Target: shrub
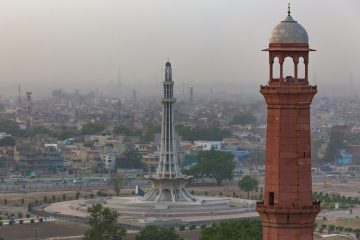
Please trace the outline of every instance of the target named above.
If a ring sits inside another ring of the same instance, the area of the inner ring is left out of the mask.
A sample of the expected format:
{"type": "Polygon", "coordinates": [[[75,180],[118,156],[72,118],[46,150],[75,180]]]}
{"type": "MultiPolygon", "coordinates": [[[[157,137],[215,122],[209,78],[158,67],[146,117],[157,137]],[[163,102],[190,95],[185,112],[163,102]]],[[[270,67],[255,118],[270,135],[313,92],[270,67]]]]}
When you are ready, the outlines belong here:
{"type": "Polygon", "coordinates": [[[75,198],[78,199],[80,198],[80,192],[78,190],[75,195],[75,198]]]}
{"type": "Polygon", "coordinates": [[[185,225],[180,225],[179,230],[180,231],[186,230],[185,229],[185,225]]]}
{"type": "Polygon", "coordinates": [[[43,222],[43,218],[39,218],[39,222],[43,222]]]}
{"type": "Polygon", "coordinates": [[[328,227],[328,231],[331,232],[333,232],[335,230],[335,226],[333,225],[329,225],[328,227]]]}
{"type": "Polygon", "coordinates": [[[222,196],[224,194],[221,192],[219,192],[219,196],[222,196]]]}
{"type": "Polygon", "coordinates": [[[23,224],[24,221],[21,219],[20,221],[19,219],[19,224],[23,224]]]}
{"type": "Polygon", "coordinates": [[[18,213],[18,218],[23,218],[23,213],[21,212],[18,213]]]}
{"type": "Polygon", "coordinates": [[[31,218],[30,223],[35,223],[35,221],[36,220],[32,219],[31,218]]]}
{"type": "Polygon", "coordinates": [[[205,225],[201,225],[201,229],[204,229],[208,226],[205,225]]]}
{"type": "Polygon", "coordinates": [[[189,228],[189,230],[193,230],[196,229],[196,225],[191,225],[189,228]]]}
{"type": "Polygon", "coordinates": [[[62,200],[65,201],[66,199],[66,194],[63,194],[62,196],[62,200]]]}
{"type": "Polygon", "coordinates": [[[319,231],[322,232],[323,232],[323,230],[328,226],[326,224],[322,224],[319,231]]]}
{"type": "Polygon", "coordinates": [[[45,195],[43,199],[44,203],[47,203],[48,201],[47,195],[46,197],[45,195]]]}
{"type": "Polygon", "coordinates": [[[90,198],[94,198],[95,196],[92,192],[90,195],[90,198]]]}
{"type": "Polygon", "coordinates": [[[7,199],[4,199],[4,205],[7,205],[8,201],[7,199]]]}
{"type": "Polygon", "coordinates": [[[360,238],[360,229],[355,229],[357,230],[354,230],[357,240],[359,240],[360,238]]]}
{"type": "Polygon", "coordinates": [[[56,196],[54,194],[52,197],[52,201],[55,202],[56,200],[56,196]]]}
{"type": "Polygon", "coordinates": [[[3,221],[0,221],[0,226],[4,225],[3,224],[3,221]]]}
{"type": "Polygon", "coordinates": [[[14,224],[14,220],[10,220],[9,223],[9,225],[13,225],[14,224]]]}
{"type": "Polygon", "coordinates": [[[205,190],[205,196],[209,195],[208,194],[207,190],[206,192],[205,190]]]}
{"type": "Polygon", "coordinates": [[[352,232],[354,230],[351,228],[345,228],[344,231],[348,232],[352,232]]]}
{"type": "Polygon", "coordinates": [[[340,226],[339,227],[338,225],[337,230],[342,231],[344,230],[344,227],[340,226]]]}
{"type": "Polygon", "coordinates": [[[318,225],[319,224],[315,222],[314,225],[314,229],[316,229],[318,225]]]}
{"type": "Polygon", "coordinates": [[[26,218],[30,218],[30,213],[27,213],[26,216],[26,218]]]}
{"type": "Polygon", "coordinates": [[[21,199],[20,202],[21,205],[24,205],[25,202],[24,199],[21,199]]]}

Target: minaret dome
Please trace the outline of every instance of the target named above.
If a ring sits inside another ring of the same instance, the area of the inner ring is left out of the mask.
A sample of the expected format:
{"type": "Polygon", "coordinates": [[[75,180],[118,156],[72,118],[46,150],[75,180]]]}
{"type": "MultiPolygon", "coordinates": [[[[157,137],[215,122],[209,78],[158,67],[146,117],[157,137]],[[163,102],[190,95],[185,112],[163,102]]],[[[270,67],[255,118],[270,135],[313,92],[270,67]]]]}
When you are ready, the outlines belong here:
{"type": "Polygon", "coordinates": [[[288,14],[285,19],[278,24],[273,30],[270,37],[269,43],[279,43],[294,43],[307,44],[309,40],[308,39],[308,35],[306,31],[303,26],[293,19],[292,15],[291,17],[290,5],[289,4],[288,14]]]}

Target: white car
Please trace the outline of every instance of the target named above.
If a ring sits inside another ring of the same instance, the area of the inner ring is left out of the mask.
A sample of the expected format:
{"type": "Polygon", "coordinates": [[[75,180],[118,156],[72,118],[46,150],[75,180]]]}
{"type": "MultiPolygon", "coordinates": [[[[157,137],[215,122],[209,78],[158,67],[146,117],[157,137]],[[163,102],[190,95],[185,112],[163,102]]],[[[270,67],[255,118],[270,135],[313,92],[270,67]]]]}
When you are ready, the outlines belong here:
{"type": "Polygon", "coordinates": [[[80,183],[81,182],[81,178],[74,178],[73,181],[73,183],[80,183]]]}

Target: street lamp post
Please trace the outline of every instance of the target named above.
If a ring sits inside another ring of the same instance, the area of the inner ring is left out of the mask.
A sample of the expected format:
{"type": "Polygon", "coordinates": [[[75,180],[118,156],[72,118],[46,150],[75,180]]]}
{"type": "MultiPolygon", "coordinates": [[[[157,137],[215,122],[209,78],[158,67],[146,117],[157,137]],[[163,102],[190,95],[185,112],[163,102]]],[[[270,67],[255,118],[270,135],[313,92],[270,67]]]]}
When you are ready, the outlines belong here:
{"type": "Polygon", "coordinates": [[[34,229],[35,235],[35,240],[38,240],[38,228],[36,228],[34,229]]]}

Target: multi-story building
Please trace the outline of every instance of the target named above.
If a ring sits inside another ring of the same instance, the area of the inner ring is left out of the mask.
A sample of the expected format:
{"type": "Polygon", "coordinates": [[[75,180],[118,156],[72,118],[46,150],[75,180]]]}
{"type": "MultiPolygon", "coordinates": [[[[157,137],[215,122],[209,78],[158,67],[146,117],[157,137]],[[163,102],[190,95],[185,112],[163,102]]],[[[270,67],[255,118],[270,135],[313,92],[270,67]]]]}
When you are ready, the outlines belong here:
{"type": "Polygon", "coordinates": [[[65,162],[58,149],[52,146],[45,146],[47,147],[20,152],[19,161],[19,170],[23,175],[28,176],[35,174],[54,174],[60,172],[64,170],[64,164],[65,162]]]}

